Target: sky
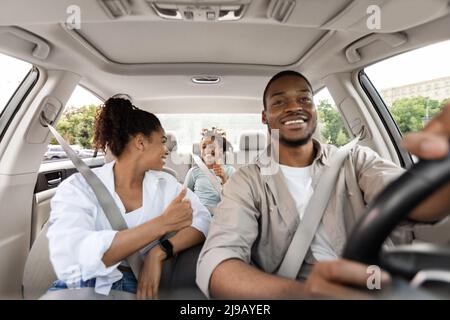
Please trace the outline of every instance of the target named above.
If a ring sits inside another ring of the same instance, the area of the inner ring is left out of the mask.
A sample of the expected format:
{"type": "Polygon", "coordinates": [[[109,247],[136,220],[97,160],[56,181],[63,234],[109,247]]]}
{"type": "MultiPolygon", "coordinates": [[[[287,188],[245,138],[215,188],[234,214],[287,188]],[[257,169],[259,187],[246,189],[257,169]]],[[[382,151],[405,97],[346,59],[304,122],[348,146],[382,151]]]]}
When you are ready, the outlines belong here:
{"type": "MultiPolygon", "coordinates": [[[[378,90],[429,80],[442,77],[450,76],[450,41],[445,41],[393,57],[368,67],[365,70],[367,74],[378,90]]],[[[31,65],[23,61],[0,54],[0,112],[1,112],[11,95],[31,68],[31,65]]],[[[100,100],[83,88],[77,87],[67,105],[71,105],[75,106],[89,104],[101,104],[100,100]]],[[[314,97],[316,102],[323,99],[332,100],[328,90],[323,90],[314,97]]]]}
{"type": "Polygon", "coordinates": [[[380,62],[364,69],[366,73],[378,90],[410,84],[438,78],[450,76],[450,41],[447,41],[435,44],[416,50],[399,55],[380,62]]]}
{"type": "MultiPolygon", "coordinates": [[[[11,96],[32,67],[29,63],[5,55],[0,53],[0,71],[1,69],[0,78],[0,112],[2,111],[11,96]]],[[[101,104],[101,101],[97,97],[87,90],[80,86],[77,86],[67,104],[67,106],[80,106],[90,104],[101,104]]]]}
{"type": "Polygon", "coordinates": [[[0,112],[1,112],[18,86],[30,70],[32,66],[28,63],[9,57],[0,53],[0,112]]]}
{"type": "Polygon", "coordinates": [[[80,86],[77,86],[66,105],[69,106],[79,106],[92,104],[99,105],[103,102],[102,101],[89,91],[80,86]]]}

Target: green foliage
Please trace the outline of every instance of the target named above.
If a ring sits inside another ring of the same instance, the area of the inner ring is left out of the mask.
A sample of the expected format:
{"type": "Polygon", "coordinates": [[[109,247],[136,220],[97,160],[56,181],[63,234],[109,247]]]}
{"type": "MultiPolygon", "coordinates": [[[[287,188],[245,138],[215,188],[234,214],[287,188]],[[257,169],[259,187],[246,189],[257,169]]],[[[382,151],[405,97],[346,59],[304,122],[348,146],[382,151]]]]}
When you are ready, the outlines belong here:
{"type": "MultiPolygon", "coordinates": [[[[86,105],[76,109],[70,109],[63,114],[57,124],[56,129],[69,144],[78,144],[87,149],[92,148],[93,136],[93,130],[94,122],[98,106],[92,104],[90,105],[86,105]]],[[[50,144],[57,144],[56,140],[52,139],[50,144]]]]}
{"type": "Polygon", "coordinates": [[[450,98],[449,98],[442,100],[442,101],[440,105],[441,111],[446,105],[450,104],[450,98]]]}
{"type": "Polygon", "coordinates": [[[321,122],[320,127],[320,133],[322,137],[322,141],[328,143],[333,144],[339,146],[343,145],[349,141],[349,137],[346,129],[343,124],[341,116],[338,110],[327,100],[323,100],[318,104],[317,109],[319,120],[321,122]]]}
{"type": "Polygon", "coordinates": [[[421,97],[405,98],[394,101],[390,110],[393,117],[402,133],[413,132],[421,130],[426,122],[443,109],[445,100],[440,103],[439,101],[419,96],[421,97]]]}

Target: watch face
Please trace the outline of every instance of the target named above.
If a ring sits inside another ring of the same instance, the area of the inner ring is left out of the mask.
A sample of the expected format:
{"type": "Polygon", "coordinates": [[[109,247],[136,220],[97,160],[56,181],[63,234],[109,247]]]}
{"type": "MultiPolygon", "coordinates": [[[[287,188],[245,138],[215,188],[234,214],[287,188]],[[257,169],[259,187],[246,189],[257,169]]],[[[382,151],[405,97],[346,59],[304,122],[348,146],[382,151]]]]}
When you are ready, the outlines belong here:
{"type": "Polygon", "coordinates": [[[167,239],[163,241],[162,240],[161,244],[166,250],[170,250],[172,249],[172,245],[167,239]]]}
{"type": "Polygon", "coordinates": [[[166,259],[171,258],[173,255],[173,247],[170,241],[166,239],[162,241],[161,240],[160,245],[161,247],[166,254],[166,259]]]}

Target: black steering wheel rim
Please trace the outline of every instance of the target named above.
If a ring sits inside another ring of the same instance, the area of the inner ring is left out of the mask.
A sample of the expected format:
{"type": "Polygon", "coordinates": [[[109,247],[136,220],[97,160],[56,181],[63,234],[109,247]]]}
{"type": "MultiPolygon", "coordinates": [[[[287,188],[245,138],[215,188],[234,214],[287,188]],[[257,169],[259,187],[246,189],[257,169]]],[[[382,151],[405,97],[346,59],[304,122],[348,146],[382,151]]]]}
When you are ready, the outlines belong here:
{"type": "Polygon", "coordinates": [[[445,159],[439,160],[423,160],[414,166],[386,188],[367,209],[365,213],[355,226],[348,240],[343,254],[343,258],[367,264],[374,264],[379,265],[382,245],[386,239],[398,224],[402,221],[404,221],[412,210],[434,192],[450,181],[450,152],[445,159]]]}

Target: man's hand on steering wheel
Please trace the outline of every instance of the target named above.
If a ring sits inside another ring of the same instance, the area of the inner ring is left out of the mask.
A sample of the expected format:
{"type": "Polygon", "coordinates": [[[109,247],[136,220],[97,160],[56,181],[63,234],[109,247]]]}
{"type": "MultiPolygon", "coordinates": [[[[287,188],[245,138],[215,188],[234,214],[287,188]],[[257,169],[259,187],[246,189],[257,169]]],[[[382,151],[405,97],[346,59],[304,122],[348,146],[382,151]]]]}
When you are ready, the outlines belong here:
{"type": "MultiPolygon", "coordinates": [[[[369,294],[359,290],[352,289],[348,286],[367,288],[367,281],[371,274],[368,270],[368,266],[363,264],[343,259],[320,262],[314,266],[305,284],[307,291],[312,298],[354,299],[369,299],[373,297],[369,294]]],[[[381,271],[381,278],[380,289],[390,284],[391,279],[388,273],[381,271]]]]}
{"type": "MultiPolygon", "coordinates": [[[[367,280],[370,276],[367,265],[343,259],[317,263],[314,267],[306,283],[307,289],[312,297],[325,298],[325,297],[332,298],[358,299],[371,298],[367,293],[350,288],[354,287],[367,288],[367,280]]],[[[421,132],[407,134],[403,141],[403,145],[408,151],[422,159],[442,159],[450,152],[450,103],[444,107],[442,112],[431,120],[421,132]]],[[[443,203],[439,204],[449,208],[447,212],[450,212],[450,190],[448,187],[442,192],[447,195],[443,203]]],[[[381,274],[381,288],[390,283],[391,279],[389,275],[384,270],[381,274]]]]}
{"type": "Polygon", "coordinates": [[[423,130],[417,133],[411,133],[405,136],[403,143],[404,147],[413,154],[423,159],[439,159],[445,157],[448,153],[450,149],[449,138],[450,140],[450,103],[444,107],[442,112],[435,117],[427,124],[423,130]]]}
{"type": "MultiPolygon", "coordinates": [[[[422,159],[427,160],[438,160],[446,157],[450,150],[450,104],[447,104],[439,114],[434,117],[425,127],[421,132],[406,134],[403,140],[403,145],[408,151],[422,159]]],[[[410,218],[419,221],[430,221],[443,219],[450,211],[450,184],[448,184],[424,202],[411,213],[410,218]],[[428,213],[434,213],[430,220],[428,213]]]]}

